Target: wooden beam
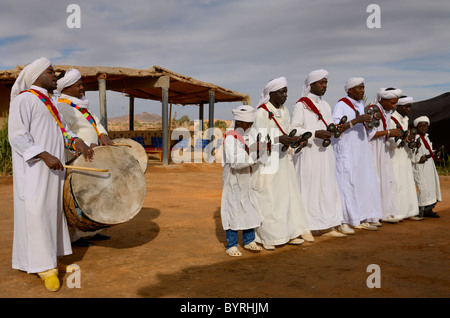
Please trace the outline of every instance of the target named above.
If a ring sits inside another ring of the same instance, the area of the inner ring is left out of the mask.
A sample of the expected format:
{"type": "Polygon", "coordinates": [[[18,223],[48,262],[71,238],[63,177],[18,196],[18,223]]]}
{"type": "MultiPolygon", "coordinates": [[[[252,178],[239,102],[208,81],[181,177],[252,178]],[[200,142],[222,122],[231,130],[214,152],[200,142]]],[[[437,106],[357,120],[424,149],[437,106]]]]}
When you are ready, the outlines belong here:
{"type": "Polygon", "coordinates": [[[100,121],[104,128],[108,131],[107,124],[107,113],[106,92],[106,75],[103,74],[98,77],[99,93],[100,116],[100,121]]]}

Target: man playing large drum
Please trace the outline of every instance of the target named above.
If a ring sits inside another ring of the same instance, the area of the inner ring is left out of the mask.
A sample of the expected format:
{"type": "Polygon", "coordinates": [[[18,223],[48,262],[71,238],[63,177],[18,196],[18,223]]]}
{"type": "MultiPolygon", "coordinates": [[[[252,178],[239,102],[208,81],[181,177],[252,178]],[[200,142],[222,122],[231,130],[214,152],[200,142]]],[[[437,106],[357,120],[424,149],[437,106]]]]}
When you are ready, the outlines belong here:
{"type": "MultiPolygon", "coordinates": [[[[112,145],[113,143],[109,137],[106,130],[102,125],[98,117],[89,110],[89,100],[85,97],[83,83],[82,85],[81,74],[77,69],[72,68],[65,72],[64,71],[58,76],[57,89],[60,93],[57,106],[60,113],[62,113],[64,120],[70,129],[87,143],[91,148],[101,145],[112,145]]],[[[109,239],[109,236],[98,233],[98,231],[92,232],[84,232],[78,229],[71,229],[71,234],[72,244],[79,246],[88,246],[92,244],[84,238],[89,238],[95,240],[100,240],[109,239]]],[[[66,159],[67,161],[73,158],[73,154],[66,151],[66,159]]]]}

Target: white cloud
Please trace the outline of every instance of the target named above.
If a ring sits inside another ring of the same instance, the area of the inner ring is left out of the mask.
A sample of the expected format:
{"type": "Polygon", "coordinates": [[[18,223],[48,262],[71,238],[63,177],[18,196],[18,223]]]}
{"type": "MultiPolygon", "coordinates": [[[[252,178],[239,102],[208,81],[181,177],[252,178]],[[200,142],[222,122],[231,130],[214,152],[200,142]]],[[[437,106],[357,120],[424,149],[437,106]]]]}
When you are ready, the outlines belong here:
{"type": "MultiPolygon", "coordinates": [[[[369,29],[366,24],[368,5],[374,2],[352,0],[340,1],[322,0],[314,1],[282,0],[278,1],[256,0],[201,1],[195,0],[135,1],[60,1],[42,0],[38,2],[3,0],[0,6],[0,65],[5,68],[27,63],[41,56],[52,58],[56,64],[95,65],[147,68],[156,65],[250,95],[255,107],[264,84],[276,76],[286,76],[289,83],[289,95],[287,106],[291,107],[300,96],[302,83],[308,72],[314,69],[325,68],[331,73],[326,98],[332,106],[343,94],[343,85],[349,76],[362,76],[366,78],[367,95],[370,100],[379,87],[398,86],[417,100],[430,98],[449,90],[449,34],[447,30],[450,13],[450,8],[445,0],[413,1],[376,1],[381,9],[381,29],[369,29]],[[66,27],[67,5],[74,2],[81,7],[81,29],[70,29],[66,27]]],[[[113,94],[110,103],[115,116],[127,111],[126,100],[113,94]]],[[[237,104],[217,104],[216,117],[227,119],[231,117],[230,109],[237,104]]],[[[161,112],[158,104],[139,100],[136,107],[151,112],[161,112]],[[149,110],[144,107],[155,105],[149,110]]],[[[197,116],[196,107],[185,107],[192,118],[197,116]]],[[[93,104],[99,103],[93,94],[93,104]]]]}

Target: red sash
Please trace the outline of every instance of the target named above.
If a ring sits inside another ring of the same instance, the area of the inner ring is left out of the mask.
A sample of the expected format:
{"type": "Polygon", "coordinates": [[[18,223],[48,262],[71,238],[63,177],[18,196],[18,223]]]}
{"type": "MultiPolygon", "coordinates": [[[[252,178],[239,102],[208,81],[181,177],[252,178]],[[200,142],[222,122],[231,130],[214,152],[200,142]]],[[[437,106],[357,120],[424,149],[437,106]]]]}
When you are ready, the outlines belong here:
{"type": "Polygon", "coordinates": [[[359,116],[359,111],[357,110],[356,109],[353,104],[348,98],[344,97],[339,100],[339,102],[341,101],[345,103],[351,108],[355,111],[355,115],[358,116],[359,116]]]}
{"type": "Polygon", "coordinates": [[[307,97],[302,97],[296,102],[302,102],[308,106],[306,107],[317,115],[319,120],[323,120],[322,121],[325,125],[325,127],[329,127],[328,126],[319,110],[317,108],[311,100],[307,97]]]}
{"type": "Polygon", "coordinates": [[[258,109],[260,108],[264,109],[268,112],[269,116],[269,119],[273,120],[277,126],[284,135],[286,135],[286,134],[281,127],[275,118],[273,113],[270,111],[269,110],[265,104],[263,104],[259,106],[258,109]]]}
{"type": "MultiPolygon", "coordinates": [[[[241,134],[240,134],[234,130],[230,130],[226,133],[225,137],[232,136],[236,139],[240,141],[244,146],[245,151],[249,154],[249,148],[241,134]]],[[[250,166],[250,173],[252,173],[252,166],[250,166]]]]}
{"type": "Polygon", "coordinates": [[[433,159],[434,161],[435,159],[435,158],[432,150],[430,146],[426,140],[425,137],[419,134],[420,138],[421,138],[422,142],[426,148],[429,152],[433,159]]]}
{"type": "MultiPolygon", "coordinates": [[[[380,108],[379,111],[379,112],[381,116],[381,120],[383,124],[383,129],[386,130],[387,130],[387,125],[386,120],[380,108]]],[[[386,135],[385,139],[388,140],[388,136],[386,135]]],[[[372,107],[375,105],[371,105],[368,107],[372,107]]]]}
{"type": "Polygon", "coordinates": [[[402,126],[399,122],[395,117],[391,116],[391,118],[396,124],[396,125],[400,127],[403,132],[404,130],[402,126]]]}

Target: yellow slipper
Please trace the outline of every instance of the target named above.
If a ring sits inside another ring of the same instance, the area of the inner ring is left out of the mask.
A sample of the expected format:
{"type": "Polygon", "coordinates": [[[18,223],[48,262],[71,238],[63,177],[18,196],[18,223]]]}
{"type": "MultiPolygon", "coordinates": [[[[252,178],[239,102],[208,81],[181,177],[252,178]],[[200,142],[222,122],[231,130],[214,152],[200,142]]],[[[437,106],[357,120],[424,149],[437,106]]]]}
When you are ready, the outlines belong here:
{"type": "Polygon", "coordinates": [[[60,282],[58,278],[58,270],[59,269],[55,268],[53,269],[38,273],[39,277],[43,280],[44,280],[44,284],[47,290],[54,292],[59,290],[60,288],[60,282]]]}

